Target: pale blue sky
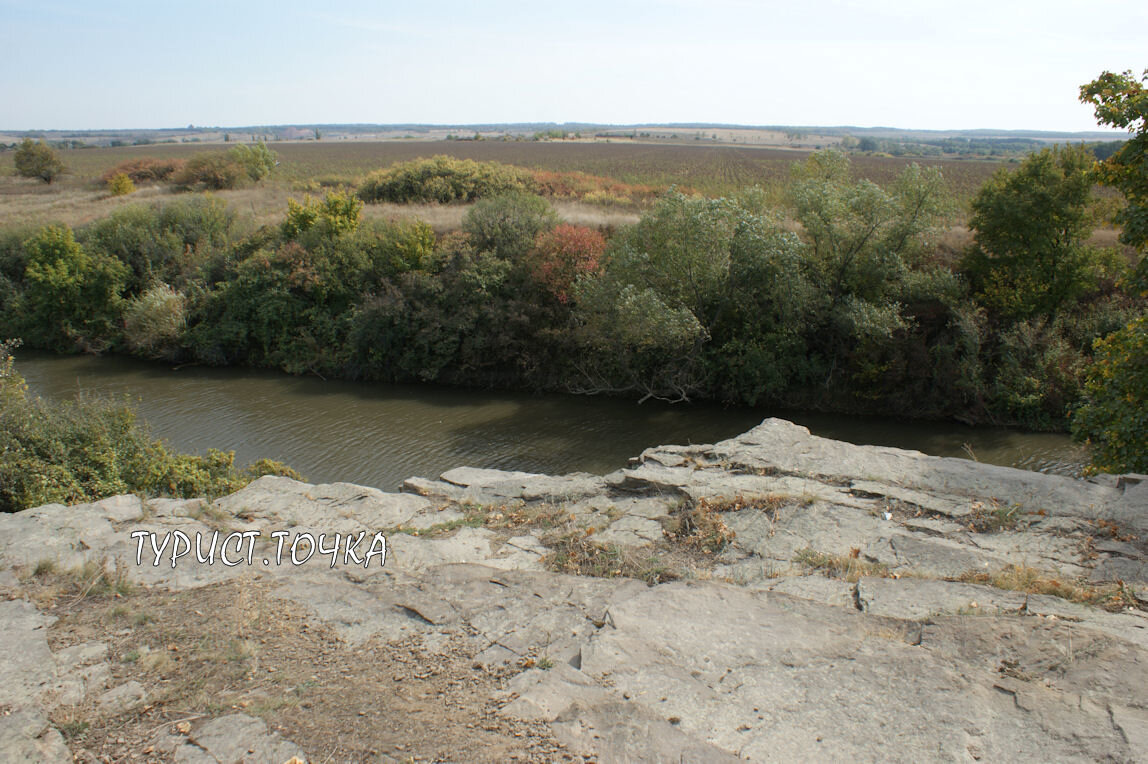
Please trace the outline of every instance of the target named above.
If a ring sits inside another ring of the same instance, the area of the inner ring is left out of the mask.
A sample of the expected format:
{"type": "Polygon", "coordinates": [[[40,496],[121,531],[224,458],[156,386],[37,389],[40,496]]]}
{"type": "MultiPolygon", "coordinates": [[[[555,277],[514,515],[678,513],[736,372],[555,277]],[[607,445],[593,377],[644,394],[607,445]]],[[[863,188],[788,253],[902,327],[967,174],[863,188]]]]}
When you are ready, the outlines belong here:
{"type": "Polygon", "coordinates": [[[1078,87],[1103,71],[1148,68],[1148,2],[1120,0],[1014,2],[999,0],[936,3],[925,0],[791,0],[782,3],[739,0],[417,2],[160,0],[146,3],[129,0],[0,0],[0,129],[144,128],[309,123],[418,123],[551,122],[642,123],[697,122],[767,125],[846,125],[936,129],[977,128],[1067,130],[1095,130],[1091,110],[1077,102],[1078,87]]]}

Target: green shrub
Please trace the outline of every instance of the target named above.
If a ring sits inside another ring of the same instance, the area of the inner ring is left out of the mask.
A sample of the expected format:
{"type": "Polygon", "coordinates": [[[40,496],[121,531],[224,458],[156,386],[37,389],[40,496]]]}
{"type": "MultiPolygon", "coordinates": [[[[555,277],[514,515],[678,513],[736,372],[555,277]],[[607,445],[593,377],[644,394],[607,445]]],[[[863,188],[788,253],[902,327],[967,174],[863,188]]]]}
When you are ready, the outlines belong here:
{"type": "Polygon", "coordinates": [[[109,191],[113,196],[121,196],[130,194],[135,192],[136,188],[130,177],[126,174],[121,172],[111,177],[106,184],[109,191]]]}
{"type": "Polygon", "coordinates": [[[1102,256],[1083,244],[1095,226],[1092,204],[1092,154],[1082,146],[1051,147],[1029,157],[1014,171],[1001,168],[979,192],[972,203],[973,215],[969,224],[975,232],[976,245],[965,255],[961,265],[980,301],[993,313],[1014,321],[1041,315],[1049,317],[1096,286],[1097,264],[1102,256]]]}
{"type": "Polygon", "coordinates": [[[288,199],[288,211],[283,227],[283,236],[288,239],[297,239],[303,234],[313,229],[317,229],[321,235],[333,238],[345,234],[354,232],[361,223],[363,202],[353,196],[337,191],[327,193],[322,201],[316,200],[306,194],[302,205],[294,199],[288,199]]]}
{"type": "Polygon", "coordinates": [[[387,202],[400,203],[421,202],[442,203],[474,201],[478,199],[516,191],[534,191],[534,184],[531,171],[495,162],[478,162],[439,155],[431,158],[399,163],[371,175],[358,190],[358,196],[367,203],[387,202]]]}
{"type": "Polygon", "coordinates": [[[186,325],[186,297],[166,284],[161,284],[152,287],[139,296],[127,302],[124,309],[124,338],[129,348],[138,353],[155,359],[173,359],[178,351],[179,343],[186,325]]]}
{"type": "Polygon", "coordinates": [[[1083,403],[1071,414],[1072,434],[1079,440],[1086,441],[1091,447],[1091,471],[1096,472],[1129,472],[1148,473],[1148,316],[1140,316],[1122,329],[1096,342],[1093,362],[1087,368],[1083,403]]]}
{"type": "Polygon", "coordinates": [[[65,350],[100,350],[117,338],[122,291],[128,275],[128,268],[119,261],[101,254],[90,255],[75,241],[72,231],[65,226],[50,226],[43,229],[25,244],[26,262],[23,293],[16,308],[28,338],[37,346],[65,350]]]}
{"type": "Polygon", "coordinates": [[[538,235],[554,228],[558,222],[558,217],[546,200],[536,195],[520,192],[514,192],[479,201],[465,216],[462,227],[478,251],[490,252],[505,260],[521,261],[532,248],[538,235]]]}
{"type": "Polygon", "coordinates": [[[225,202],[208,194],[153,205],[131,205],[120,208],[77,232],[81,242],[88,251],[102,253],[115,258],[128,265],[132,272],[127,284],[127,294],[138,295],[156,282],[171,284],[182,289],[190,282],[202,276],[198,271],[210,258],[225,251],[240,236],[236,226],[237,217],[225,202]]]}
{"type": "Polygon", "coordinates": [[[254,145],[241,144],[233,147],[227,153],[227,158],[244,169],[247,175],[252,181],[257,182],[270,175],[278,163],[276,153],[268,148],[264,141],[260,140],[254,145]]]}
{"type": "Polygon", "coordinates": [[[105,399],[83,398],[56,404],[28,396],[25,384],[15,368],[10,352],[13,342],[0,342],[0,512],[14,512],[48,503],[80,503],[131,492],[181,497],[214,496],[232,492],[264,473],[300,477],[284,465],[264,460],[243,471],[235,467],[233,452],[209,451],[206,457],[172,453],[161,442],[154,440],[129,407],[105,399]]]}

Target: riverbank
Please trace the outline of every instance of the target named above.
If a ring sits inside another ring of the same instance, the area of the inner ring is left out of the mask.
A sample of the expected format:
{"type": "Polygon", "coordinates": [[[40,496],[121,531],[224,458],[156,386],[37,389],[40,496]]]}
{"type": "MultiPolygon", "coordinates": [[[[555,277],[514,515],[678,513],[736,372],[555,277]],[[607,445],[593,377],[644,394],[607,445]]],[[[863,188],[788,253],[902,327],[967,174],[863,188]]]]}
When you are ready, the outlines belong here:
{"type": "Polygon", "coordinates": [[[347,481],[396,491],[410,475],[435,475],[462,464],[486,468],[554,474],[583,471],[602,475],[624,467],[631,456],[660,443],[709,443],[731,438],[773,415],[804,425],[816,434],[861,445],[891,446],[1068,476],[1079,476],[1088,457],[1086,448],[1062,434],[1026,432],[1018,429],[903,420],[890,417],[835,415],[699,403],[684,405],[650,401],[640,405],[618,398],[500,392],[431,385],[394,385],[290,376],[278,372],[233,368],[181,367],[118,356],[57,356],[19,351],[18,366],[33,394],[61,402],[82,394],[127,399],[153,434],[183,453],[203,453],[212,448],[235,452],[239,465],[270,458],[288,464],[311,482],[347,481]]]}
{"type": "Polygon", "coordinates": [[[1087,481],[821,439],[783,420],[769,420],[740,436],[711,445],[658,447],[612,474],[551,476],[457,467],[435,480],[411,478],[398,495],[349,484],[312,485],[270,476],[215,502],[118,498],[80,507],[47,507],[0,518],[0,624],[12,649],[0,682],[0,738],[13,756],[30,750],[45,761],[137,754],[163,760],[248,757],[251,761],[404,759],[505,760],[719,760],[945,758],[1070,760],[1135,759],[1148,737],[1148,660],[1148,478],[1103,476],[1087,481]],[[166,547],[157,566],[149,538],[230,531],[253,534],[253,565],[200,565],[166,547]],[[294,566],[288,554],[303,533],[340,535],[344,549],[294,566]],[[387,557],[365,566],[345,554],[345,537],[362,531],[361,560],[375,531],[385,531],[387,557]],[[286,550],[276,551],[275,531],[287,531],[286,550]]]}

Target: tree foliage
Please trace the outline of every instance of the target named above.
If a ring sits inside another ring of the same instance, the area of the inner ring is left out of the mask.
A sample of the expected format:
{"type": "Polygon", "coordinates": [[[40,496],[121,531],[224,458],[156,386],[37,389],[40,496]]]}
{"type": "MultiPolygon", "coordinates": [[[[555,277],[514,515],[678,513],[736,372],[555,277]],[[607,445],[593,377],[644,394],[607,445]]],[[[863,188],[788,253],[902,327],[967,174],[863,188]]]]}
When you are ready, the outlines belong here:
{"type": "Polygon", "coordinates": [[[1095,343],[1095,359],[1088,369],[1082,405],[1073,412],[1072,427],[1074,436],[1089,443],[1091,447],[1091,467],[1093,471],[1148,473],[1148,317],[1140,316],[1122,329],[1095,343]]]}
{"type": "Polygon", "coordinates": [[[998,315],[1017,321],[1039,315],[1049,316],[1093,287],[1096,254],[1084,244],[1096,224],[1092,209],[1093,157],[1084,146],[1049,147],[1028,157],[1015,172],[1001,168],[973,199],[971,225],[975,232],[976,245],[965,257],[961,266],[983,303],[998,315]]]}
{"type": "Polygon", "coordinates": [[[18,175],[31,178],[37,178],[49,184],[53,182],[64,170],[64,165],[57,152],[42,141],[34,142],[27,137],[16,150],[14,157],[15,168],[18,175]]]}
{"type": "Polygon", "coordinates": [[[382,202],[406,203],[411,202],[471,202],[483,198],[516,192],[534,191],[534,185],[531,173],[524,169],[496,162],[479,162],[440,155],[430,158],[397,163],[368,177],[356,193],[367,203],[382,202]]]}
{"type": "Polygon", "coordinates": [[[257,182],[262,180],[270,175],[278,163],[277,153],[268,148],[265,142],[261,140],[252,145],[240,144],[233,147],[227,152],[227,158],[232,162],[242,167],[250,180],[257,182]]]}
{"type": "Polygon", "coordinates": [[[1135,135],[1116,152],[1099,165],[1099,177],[1102,182],[1119,189],[1129,203],[1118,219],[1123,228],[1122,240],[1132,246],[1143,249],[1148,243],[1148,87],[1148,69],[1139,78],[1130,71],[1119,74],[1104,72],[1099,78],[1081,87],[1080,94],[1082,101],[1094,107],[1097,120],[1100,124],[1128,130],[1135,135]]]}
{"type": "Polygon", "coordinates": [[[521,261],[531,249],[538,235],[555,227],[559,218],[546,200],[539,196],[522,192],[513,192],[478,201],[465,216],[462,227],[477,250],[491,253],[504,260],[521,261]]]}
{"type": "Polygon", "coordinates": [[[26,253],[25,286],[18,310],[24,321],[25,335],[40,346],[64,350],[105,348],[116,337],[122,290],[129,270],[121,261],[102,255],[91,256],[75,241],[72,230],[64,226],[48,226],[25,244],[26,253]]]}

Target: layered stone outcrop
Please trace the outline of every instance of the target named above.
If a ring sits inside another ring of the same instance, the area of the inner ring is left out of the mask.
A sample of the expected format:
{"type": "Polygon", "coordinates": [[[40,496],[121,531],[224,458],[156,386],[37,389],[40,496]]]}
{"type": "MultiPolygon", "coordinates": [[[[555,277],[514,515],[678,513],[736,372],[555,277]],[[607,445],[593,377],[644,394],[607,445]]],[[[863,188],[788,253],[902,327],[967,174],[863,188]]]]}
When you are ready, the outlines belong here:
{"type": "MultiPolygon", "coordinates": [[[[94,562],[143,587],[180,592],[257,575],[273,594],[333,631],[342,650],[365,644],[465,644],[476,666],[514,670],[490,700],[506,719],[542,723],[567,754],[609,761],[838,760],[1138,760],[1148,756],[1148,480],[1132,475],[1076,480],[887,448],[855,446],[816,437],[800,426],[773,419],[738,437],[713,445],[654,447],[614,474],[550,476],[459,467],[431,480],[412,477],[399,495],[348,484],[313,485],[268,476],[216,502],[114,498],[88,505],[43,507],[0,518],[0,710],[0,758],[68,762],[73,756],[53,720],[64,706],[103,716],[131,713],[147,703],[155,688],[111,681],[102,639],[52,649],[48,636],[55,616],[33,603],[27,588],[38,567],[64,570],[94,562]],[[315,554],[303,565],[283,561],[270,535],[279,530],[294,538],[384,533],[385,564],[357,565],[344,554],[315,554]],[[171,564],[171,546],[157,560],[150,543],[178,531],[190,537],[249,533],[253,564],[199,564],[190,553],[171,564]]],[[[250,714],[206,713],[181,730],[158,733],[154,755],[180,761],[324,759],[305,739],[287,740],[250,714]]]]}

